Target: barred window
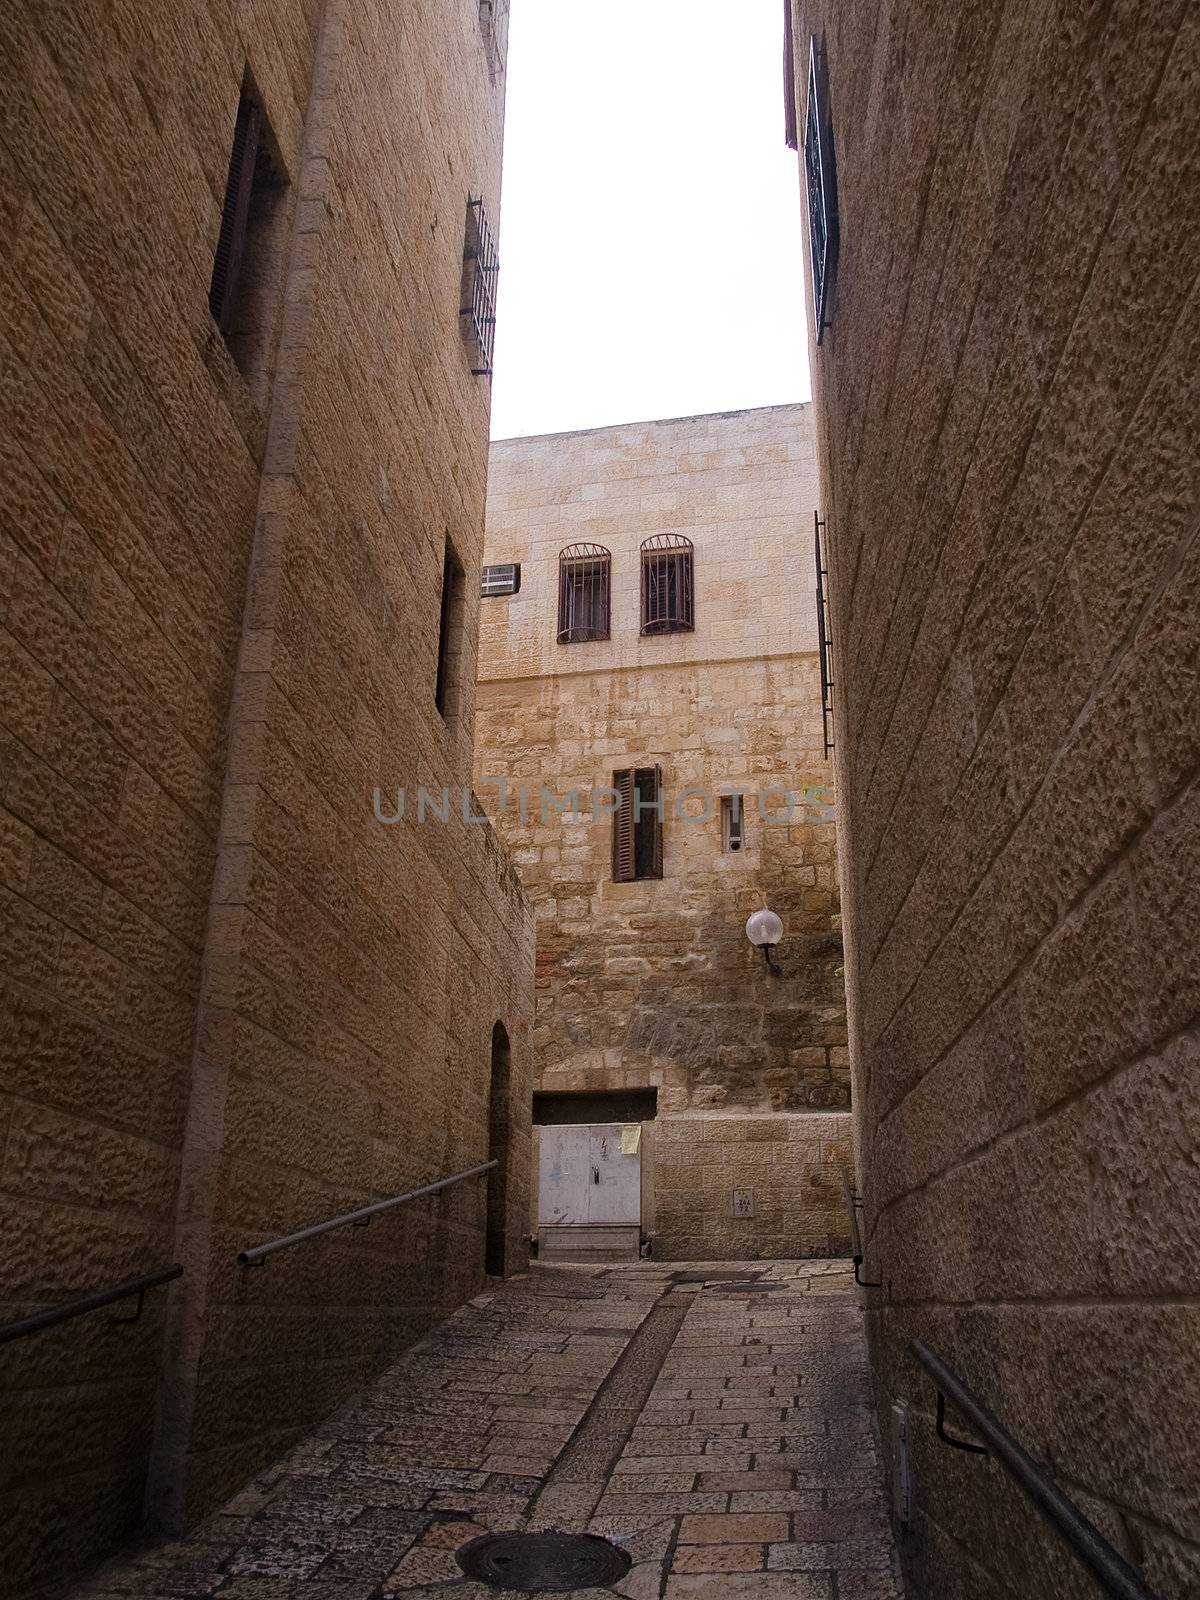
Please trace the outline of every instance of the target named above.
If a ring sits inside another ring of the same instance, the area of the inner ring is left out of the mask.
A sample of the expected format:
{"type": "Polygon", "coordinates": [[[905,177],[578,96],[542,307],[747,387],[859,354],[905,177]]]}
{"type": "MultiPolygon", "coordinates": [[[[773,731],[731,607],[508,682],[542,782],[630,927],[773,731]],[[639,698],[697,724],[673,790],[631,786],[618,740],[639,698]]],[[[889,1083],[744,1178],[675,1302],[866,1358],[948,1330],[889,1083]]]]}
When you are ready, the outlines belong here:
{"type": "Polygon", "coordinates": [[[520,591],[521,568],[519,563],[485,565],[482,570],[481,597],[513,595],[520,591]]]}
{"type": "Polygon", "coordinates": [[[613,787],[618,797],[613,816],[613,878],[615,882],[663,878],[663,813],[665,806],[661,767],[655,766],[614,772],[613,787]]]}
{"type": "Polygon", "coordinates": [[[464,336],[472,353],[474,375],[492,376],[496,318],[496,299],[499,265],[490,225],[482,199],[468,200],[463,262],[463,274],[460,313],[464,336]]]}
{"type": "Polygon", "coordinates": [[[814,36],[810,42],[808,86],[804,139],[804,168],[809,224],[809,235],[815,334],[817,345],[821,343],[824,330],[829,326],[828,311],[837,268],[839,225],[835,160],[825,57],[814,36]]]}
{"type": "Polygon", "coordinates": [[[560,551],[557,642],[572,643],[608,639],[610,635],[610,589],[611,553],[604,547],[591,544],[573,544],[560,551]]]}
{"type": "Polygon", "coordinates": [[[648,539],[641,545],[641,631],[642,635],[694,630],[693,563],[693,545],[689,539],[680,534],[661,534],[648,539]]]}

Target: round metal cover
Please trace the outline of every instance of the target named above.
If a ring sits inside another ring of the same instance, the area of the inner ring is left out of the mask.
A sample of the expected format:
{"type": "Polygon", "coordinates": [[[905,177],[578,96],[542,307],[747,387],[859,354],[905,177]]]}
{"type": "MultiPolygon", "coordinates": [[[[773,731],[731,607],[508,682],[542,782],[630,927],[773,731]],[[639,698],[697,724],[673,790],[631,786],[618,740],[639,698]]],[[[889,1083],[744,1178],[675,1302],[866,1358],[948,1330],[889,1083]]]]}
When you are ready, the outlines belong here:
{"type": "Polygon", "coordinates": [[[632,1561],[628,1554],[598,1536],[549,1532],[513,1532],[485,1535],[473,1540],[456,1551],[457,1562],[466,1574],[495,1587],[528,1592],[543,1590],[563,1591],[610,1585],[628,1571],[632,1561]]]}

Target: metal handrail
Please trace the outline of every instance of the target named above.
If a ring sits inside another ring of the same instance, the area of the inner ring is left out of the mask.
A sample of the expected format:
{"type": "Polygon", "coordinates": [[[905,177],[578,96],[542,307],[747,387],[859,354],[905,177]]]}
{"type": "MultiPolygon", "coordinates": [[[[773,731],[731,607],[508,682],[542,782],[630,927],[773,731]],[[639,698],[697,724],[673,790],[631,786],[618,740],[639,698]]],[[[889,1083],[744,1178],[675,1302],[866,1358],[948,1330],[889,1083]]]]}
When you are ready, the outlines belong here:
{"type": "Polygon", "coordinates": [[[454,1184],[480,1175],[498,1166],[498,1160],[494,1159],[394,1197],[373,1204],[270,1241],[262,1245],[238,1252],[238,1264],[245,1266],[260,1264],[273,1254],[310,1239],[347,1225],[366,1226],[376,1215],[422,1197],[436,1193],[454,1184]]]}
{"type": "Polygon", "coordinates": [[[918,1339],[909,1344],[909,1352],[934,1381],[939,1395],[939,1435],[948,1443],[961,1447],[961,1442],[948,1438],[942,1425],[944,1401],[947,1397],[987,1447],[965,1446],[974,1453],[991,1454],[1051,1524],[1108,1595],[1120,1600],[1154,1600],[1138,1573],[1056,1485],[1045,1469],[1028,1453],[928,1346],[918,1339]]]}
{"type": "Polygon", "coordinates": [[[145,1294],[148,1290],[180,1277],[185,1269],[179,1263],[167,1266],[63,1303],[18,1321],[0,1326],[0,1344],[4,1344],[62,1323],[117,1301],[137,1295],[139,1304],[132,1316],[108,1319],[115,1325],[123,1325],[137,1321],[141,1315],[145,1294]]]}
{"type": "Polygon", "coordinates": [[[882,1287],[882,1281],[863,1280],[861,1276],[861,1269],[864,1259],[864,1255],[859,1224],[858,1207],[863,1203],[851,1186],[847,1169],[843,1166],[841,1173],[843,1192],[849,1221],[855,1282],[861,1287],[868,1288],[882,1287]]]}

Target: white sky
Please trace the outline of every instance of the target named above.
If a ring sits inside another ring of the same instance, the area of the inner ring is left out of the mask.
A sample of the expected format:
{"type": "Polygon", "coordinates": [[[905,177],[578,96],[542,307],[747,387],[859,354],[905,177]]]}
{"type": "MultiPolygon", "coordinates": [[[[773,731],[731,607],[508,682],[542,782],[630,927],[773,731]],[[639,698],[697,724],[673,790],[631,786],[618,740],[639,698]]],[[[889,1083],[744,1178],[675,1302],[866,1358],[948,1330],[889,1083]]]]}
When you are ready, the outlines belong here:
{"type": "Polygon", "coordinates": [[[512,0],[492,434],[496,438],[799,401],[809,396],[798,163],[783,141],[782,0],[512,0]]]}

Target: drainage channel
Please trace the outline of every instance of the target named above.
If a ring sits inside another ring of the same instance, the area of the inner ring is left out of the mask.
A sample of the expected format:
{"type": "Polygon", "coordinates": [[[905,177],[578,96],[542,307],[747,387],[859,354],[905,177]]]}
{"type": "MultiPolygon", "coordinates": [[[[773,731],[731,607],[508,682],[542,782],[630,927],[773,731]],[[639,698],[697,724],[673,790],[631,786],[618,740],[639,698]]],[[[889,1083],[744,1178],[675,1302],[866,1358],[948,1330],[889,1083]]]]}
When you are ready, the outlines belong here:
{"type": "Polygon", "coordinates": [[[585,1526],[603,1494],[608,1479],[648,1399],[660,1371],[693,1301],[693,1296],[666,1296],[652,1307],[599,1389],[531,1507],[530,1523],[553,1527],[568,1519],[575,1526],[585,1526]]]}
{"type": "Polygon", "coordinates": [[[455,1553],[463,1572],[493,1587],[526,1592],[549,1590],[561,1592],[612,1585],[630,1568],[630,1556],[609,1542],[592,1535],[564,1532],[563,1526],[585,1527],[604,1493],[610,1474],[643,1410],[696,1295],[672,1288],[651,1308],[599,1389],[530,1508],[528,1531],[496,1533],[477,1538],[455,1553]]]}

